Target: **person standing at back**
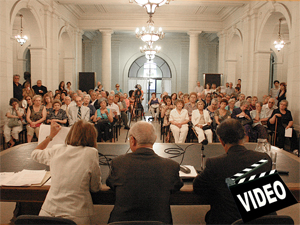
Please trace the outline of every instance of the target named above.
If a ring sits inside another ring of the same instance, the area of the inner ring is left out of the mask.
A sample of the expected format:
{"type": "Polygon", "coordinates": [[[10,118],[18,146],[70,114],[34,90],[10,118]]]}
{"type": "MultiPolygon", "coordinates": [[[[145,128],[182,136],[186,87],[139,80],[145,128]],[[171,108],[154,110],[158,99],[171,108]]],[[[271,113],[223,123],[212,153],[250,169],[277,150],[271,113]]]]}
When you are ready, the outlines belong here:
{"type": "Polygon", "coordinates": [[[110,173],[105,183],[115,192],[116,196],[115,206],[112,211],[108,222],[127,221],[160,221],[167,224],[172,224],[172,218],[169,201],[171,192],[179,190],[183,185],[179,175],[180,166],[177,162],[158,156],[153,149],[153,145],[156,140],[155,130],[152,124],[144,121],[139,121],[130,128],[129,135],[129,142],[132,153],[120,156],[112,160],[110,173]]]}
{"type": "Polygon", "coordinates": [[[262,159],[266,158],[269,162],[257,169],[254,173],[250,173],[249,176],[271,170],[272,164],[271,158],[266,153],[256,152],[245,148],[244,143],[245,132],[243,127],[239,121],[234,119],[226,119],[217,128],[216,132],[225,151],[225,154],[211,158],[207,158],[205,169],[194,179],[193,186],[194,192],[200,196],[200,197],[208,200],[211,208],[207,213],[205,217],[206,224],[231,224],[235,221],[241,218],[233,198],[225,181],[225,179],[232,176],[262,159]]]}

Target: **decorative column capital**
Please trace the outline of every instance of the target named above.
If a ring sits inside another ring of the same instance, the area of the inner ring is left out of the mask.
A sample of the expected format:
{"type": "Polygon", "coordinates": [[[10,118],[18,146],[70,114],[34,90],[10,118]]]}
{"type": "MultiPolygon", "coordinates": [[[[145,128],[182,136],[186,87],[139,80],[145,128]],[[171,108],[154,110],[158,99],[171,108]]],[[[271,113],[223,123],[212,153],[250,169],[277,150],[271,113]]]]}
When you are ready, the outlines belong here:
{"type": "Polygon", "coordinates": [[[203,32],[201,31],[189,31],[187,34],[190,36],[197,36],[203,32]]]}
{"type": "Polygon", "coordinates": [[[113,30],[109,29],[99,29],[99,30],[102,34],[103,35],[111,35],[115,32],[113,30]]]}

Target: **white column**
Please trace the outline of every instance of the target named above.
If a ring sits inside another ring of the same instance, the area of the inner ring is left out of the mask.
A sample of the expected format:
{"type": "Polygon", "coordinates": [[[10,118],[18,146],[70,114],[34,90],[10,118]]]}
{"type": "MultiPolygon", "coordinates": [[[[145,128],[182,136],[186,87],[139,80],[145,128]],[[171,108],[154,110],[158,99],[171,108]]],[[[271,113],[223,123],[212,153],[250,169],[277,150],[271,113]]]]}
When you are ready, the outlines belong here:
{"type": "Polygon", "coordinates": [[[225,31],[222,31],[217,34],[219,38],[219,53],[218,72],[223,74],[224,79],[224,83],[225,82],[231,81],[230,80],[227,76],[228,75],[225,70],[225,51],[226,43],[225,45],[226,40],[226,36],[224,32],[225,31]]]}
{"type": "Polygon", "coordinates": [[[228,81],[231,82],[235,82],[237,80],[236,73],[237,60],[226,60],[226,65],[227,69],[226,71],[227,83],[228,81]]]}
{"type": "MultiPolygon", "coordinates": [[[[64,60],[64,78],[65,84],[68,80],[69,81],[73,84],[75,81],[74,70],[75,72],[75,59],[73,58],[66,58],[62,59],[64,60]]],[[[76,85],[73,86],[76,87],[76,85]]]]}
{"type": "Polygon", "coordinates": [[[102,84],[105,90],[109,91],[112,89],[111,84],[111,36],[113,32],[112,30],[100,30],[100,31],[102,34],[102,72],[101,76],[102,80],[102,84]]]}
{"type": "MultiPolygon", "coordinates": [[[[75,33],[76,53],[76,60],[74,74],[74,79],[71,80],[76,83],[73,84],[76,84],[76,88],[79,84],[78,83],[79,72],[83,72],[82,68],[82,53],[83,55],[82,46],[82,36],[84,33],[83,31],[78,29],[75,33]]],[[[65,65],[66,67],[66,64],[65,65]]],[[[75,88],[75,85],[74,86],[75,88]]]]}
{"type": "Polygon", "coordinates": [[[253,84],[255,84],[253,87],[253,91],[252,95],[261,96],[262,96],[268,93],[269,80],[270,68],[270,56],[271,52],[267,51],[268,52],[257,52],[255,53],[255,57],[254,66],[255,64],[254,71],[254,75],[252,80],[253,84]]]}
{"type": "Polygon", "coordinates": [[[1,128],[5,121],[5,116],[10,98],[13,97],[13,64],[12,66],[13,61],[12,48],[13,44],[16,40],[13,38],[11,38],[11,28],[9,23],[10,19],[9,18],[10,14],[9,13],[11,8],[10,7],[11,4],[9,0],[1,1],[0,14],[0,50],[1,48],[0,55],[0,81],[1,79],[0,86],[0,126],[1,128]]]}
{"type": "Polygon", "coordinates": [[[37,79],[38,80],[42,80],[42,84],[44,82],[45,85],[46,75],[46,50],[43,48],[28,48],[30,49],[31,57],[31,78],[32,84],[36,84],[37,79]]]}
{"type": "Polygon", "coordinates": [[[189,54],[189,67],[188,86],[188,92],[192,92],[194,89],[196,85],[196,82],[198,78],[199,62],[199,49],[198,45],[199,39],[199,34],[202,32],[200,31],[192,31],[188,33],[190,37],[189,54]]]}

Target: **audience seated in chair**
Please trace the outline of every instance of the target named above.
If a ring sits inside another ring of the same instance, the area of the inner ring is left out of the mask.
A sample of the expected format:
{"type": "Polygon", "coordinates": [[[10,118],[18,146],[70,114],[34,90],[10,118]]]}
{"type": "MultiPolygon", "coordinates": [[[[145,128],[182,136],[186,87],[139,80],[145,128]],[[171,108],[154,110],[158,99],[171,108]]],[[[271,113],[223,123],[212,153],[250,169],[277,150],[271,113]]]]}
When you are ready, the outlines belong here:
{"type": "Polygon", "coordinates": [[[183,109],[184,103],[184,101],[179,99],[179,100],[176,101],[175,105],[175,109],[174,109],[170,112],[170,116],[169,120],[171,124],[170,127],[171,130],[173,134],[175,141],[175,143],[184,143],[186,139],[186,137],[188,133],[188,121],[189,123],[188,111],[185,109],[183,109]]]}
{"type": "Polygon", "coordinates": [[[198,109],[197,110],[193,110],[192,115],[192,123],[196,132],[197,132],[198,138],[198,142],[200,143],[205,139],[207,139],[209,143],[212,143],[212,134],[211,125],[212,121],[209,115],[208,111],[204,110],[204,107],[205,105],[203,101],[198,101],[197,104],[198,109]]]}

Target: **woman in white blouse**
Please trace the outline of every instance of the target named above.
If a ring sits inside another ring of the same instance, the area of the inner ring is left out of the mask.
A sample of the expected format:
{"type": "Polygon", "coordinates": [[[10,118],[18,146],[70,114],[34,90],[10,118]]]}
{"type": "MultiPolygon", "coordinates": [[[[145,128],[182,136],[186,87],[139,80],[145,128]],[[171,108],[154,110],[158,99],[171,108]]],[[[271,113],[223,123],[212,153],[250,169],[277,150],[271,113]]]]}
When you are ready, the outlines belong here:
{"type": "Polygon", "coordinates": [[[171,111],[170,114],[169,122],[171,123],[170,128],[173,134],[175,141],[175,143],[184,143],[186,139],[186,137],[188,133],[188,124],[189,120],[188,111],[185,109],[183,109],[184,103],[184,101],[180,99],[177,99],[175,103],[176,108],[171,111]]]}
{"type": "Polygon", "coordinates": [[[97,132],[93,125],[83,120],[78,120],[71,128],[67,136],[64,144],[57,144],[47,149],[49,143],[57,134],[62,127],[55,122],[51,123],[50,135],[42,142],[38,145],[31,155],[32,159],[40,163],[45,164],[50,166],[51,178],[51,186],[39,214],[41,216],[47,216],[60,217],[73,220],[76,224],[91,224],[90,218],[94,213],[94,209],[90,191],[95,192],[99,191],[101,187],[101,182],[98,152],[97,148],[97,132]]]}
{"type": "Polygon", "coordinates": [[[203,127],[205,127],[205,125],[210,126],[212,121],[210,117],[209,112],[206,110],[204,110],[204,106],[205,106],[204,102],[200,100],[200,101],[197,102],[197,106],[198,110],[193,110],[191,119],[195,129],[198,135],[198,140],[200,144],[205,138],[205,134],[209,143],[212,143],[212,131],[210,128],[208,129],[203,130],[203,127]]]}

